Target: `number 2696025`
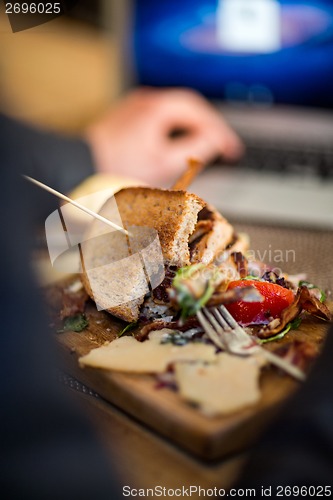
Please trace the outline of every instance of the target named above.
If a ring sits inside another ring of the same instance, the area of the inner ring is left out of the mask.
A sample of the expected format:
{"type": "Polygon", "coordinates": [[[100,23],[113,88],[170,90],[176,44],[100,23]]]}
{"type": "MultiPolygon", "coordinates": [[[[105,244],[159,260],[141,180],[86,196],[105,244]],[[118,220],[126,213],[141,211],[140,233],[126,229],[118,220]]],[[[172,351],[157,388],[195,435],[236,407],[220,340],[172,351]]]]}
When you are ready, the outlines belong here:
{"type": "Polygon", "coordinates": [[[61,2],[49,2],[45,3],[39,2],[33,3],[21,2],[23,3],[13,2],[15,3],[10,2],[6,2],[5,6],[6,10],[6,14],[61,14],[61,2]]]}

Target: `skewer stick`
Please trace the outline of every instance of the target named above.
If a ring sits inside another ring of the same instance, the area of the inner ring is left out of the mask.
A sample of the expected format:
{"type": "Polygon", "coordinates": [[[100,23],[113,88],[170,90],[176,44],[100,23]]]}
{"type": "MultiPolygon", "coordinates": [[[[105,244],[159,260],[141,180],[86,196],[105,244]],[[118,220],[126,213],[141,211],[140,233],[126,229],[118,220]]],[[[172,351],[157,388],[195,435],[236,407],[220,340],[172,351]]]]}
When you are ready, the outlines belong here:
{"type": "Polygon", "coordinates": [[[61,199],[69,203],[88,214],[98,220],[104,223],[121,232],[126,235],[129,235],[129,232],[122,227],[116,224],[79,203],[73,200],[67,196],[46,185],[39,181],[35,179],[25,175],[23,177],[34,184],[56,196],[61,199]]]}
{"type": "Polygon", "coordinates": [[[186,190],[192,182],[196,176],[200,173],[204,166],[201,162],[193,158],[189,158],[187,163],[188,163],[186,170],[183,173],[176,181],[171,188],[173,190],[186,190]]]}

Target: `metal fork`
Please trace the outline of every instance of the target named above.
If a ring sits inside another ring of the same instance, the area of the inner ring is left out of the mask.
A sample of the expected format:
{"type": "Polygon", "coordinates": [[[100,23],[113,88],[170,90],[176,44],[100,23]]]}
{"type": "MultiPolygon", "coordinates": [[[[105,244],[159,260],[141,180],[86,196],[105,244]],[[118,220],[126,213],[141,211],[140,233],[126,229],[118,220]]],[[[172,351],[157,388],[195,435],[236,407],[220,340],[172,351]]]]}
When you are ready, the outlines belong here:
{"type": "Polygon", "coordinates": [[[247,334],[245,330],[238,324],[223,304],[219,306],[211,309],[204,308],[197,312],[198,319],[205,332],[214,344],[218,347],[232,354],[247,356],[255,354],[260,352],[268,362],[278,367],[293,377],[301,381],[305,380],[305,375],[303,371],[275,354],[261,347],[254,338],[247,334]]]}

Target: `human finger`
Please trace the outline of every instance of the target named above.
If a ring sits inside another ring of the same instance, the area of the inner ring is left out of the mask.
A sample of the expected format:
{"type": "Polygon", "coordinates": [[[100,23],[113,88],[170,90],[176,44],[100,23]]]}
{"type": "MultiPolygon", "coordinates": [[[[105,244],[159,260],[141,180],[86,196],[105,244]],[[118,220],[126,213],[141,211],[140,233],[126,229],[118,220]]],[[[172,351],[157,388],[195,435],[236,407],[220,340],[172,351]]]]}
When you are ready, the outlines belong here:
{"type": "Polygon", "coordinates": [[[224,119],[221,113],[205,99],[199,94],[193,91],[180,89],[173,89],[158,92],[155,96],[155,110],[158,117],[157,121],[164,130],[164,135],[169,135],[172,130],[181,130],[185,133],[189,134],[195,134],[197,138],[201,136],[209,138],[208,141],[216,150],[216,154],[220,154],[229,159],[236,159],[243,153],[243,146],[241,140],[224,119]]]}

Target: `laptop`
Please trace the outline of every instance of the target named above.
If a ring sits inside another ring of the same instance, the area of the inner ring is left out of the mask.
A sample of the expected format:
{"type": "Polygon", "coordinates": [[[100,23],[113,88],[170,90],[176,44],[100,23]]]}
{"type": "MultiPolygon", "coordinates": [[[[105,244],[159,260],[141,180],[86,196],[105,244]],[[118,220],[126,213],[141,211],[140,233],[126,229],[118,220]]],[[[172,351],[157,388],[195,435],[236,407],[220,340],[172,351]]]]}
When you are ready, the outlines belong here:
{"type": "Polygon", "coordinates": [[[191,190],[213,204],[232,220],[248,222],[265,222],[333,230],[333,2],[328,0],[313,1],[279,0],[146,0],[122,2],[120,17],[114,16],[118,28],[125,22],[126,58],[132,62],[125,67],[125,83],[158,86],[188,86],[198,90],[211,100],[242,138],[246,146],[246,153],[237,165],[228,165],[221,161],[205,170],[192,185],[191,190]]]}

